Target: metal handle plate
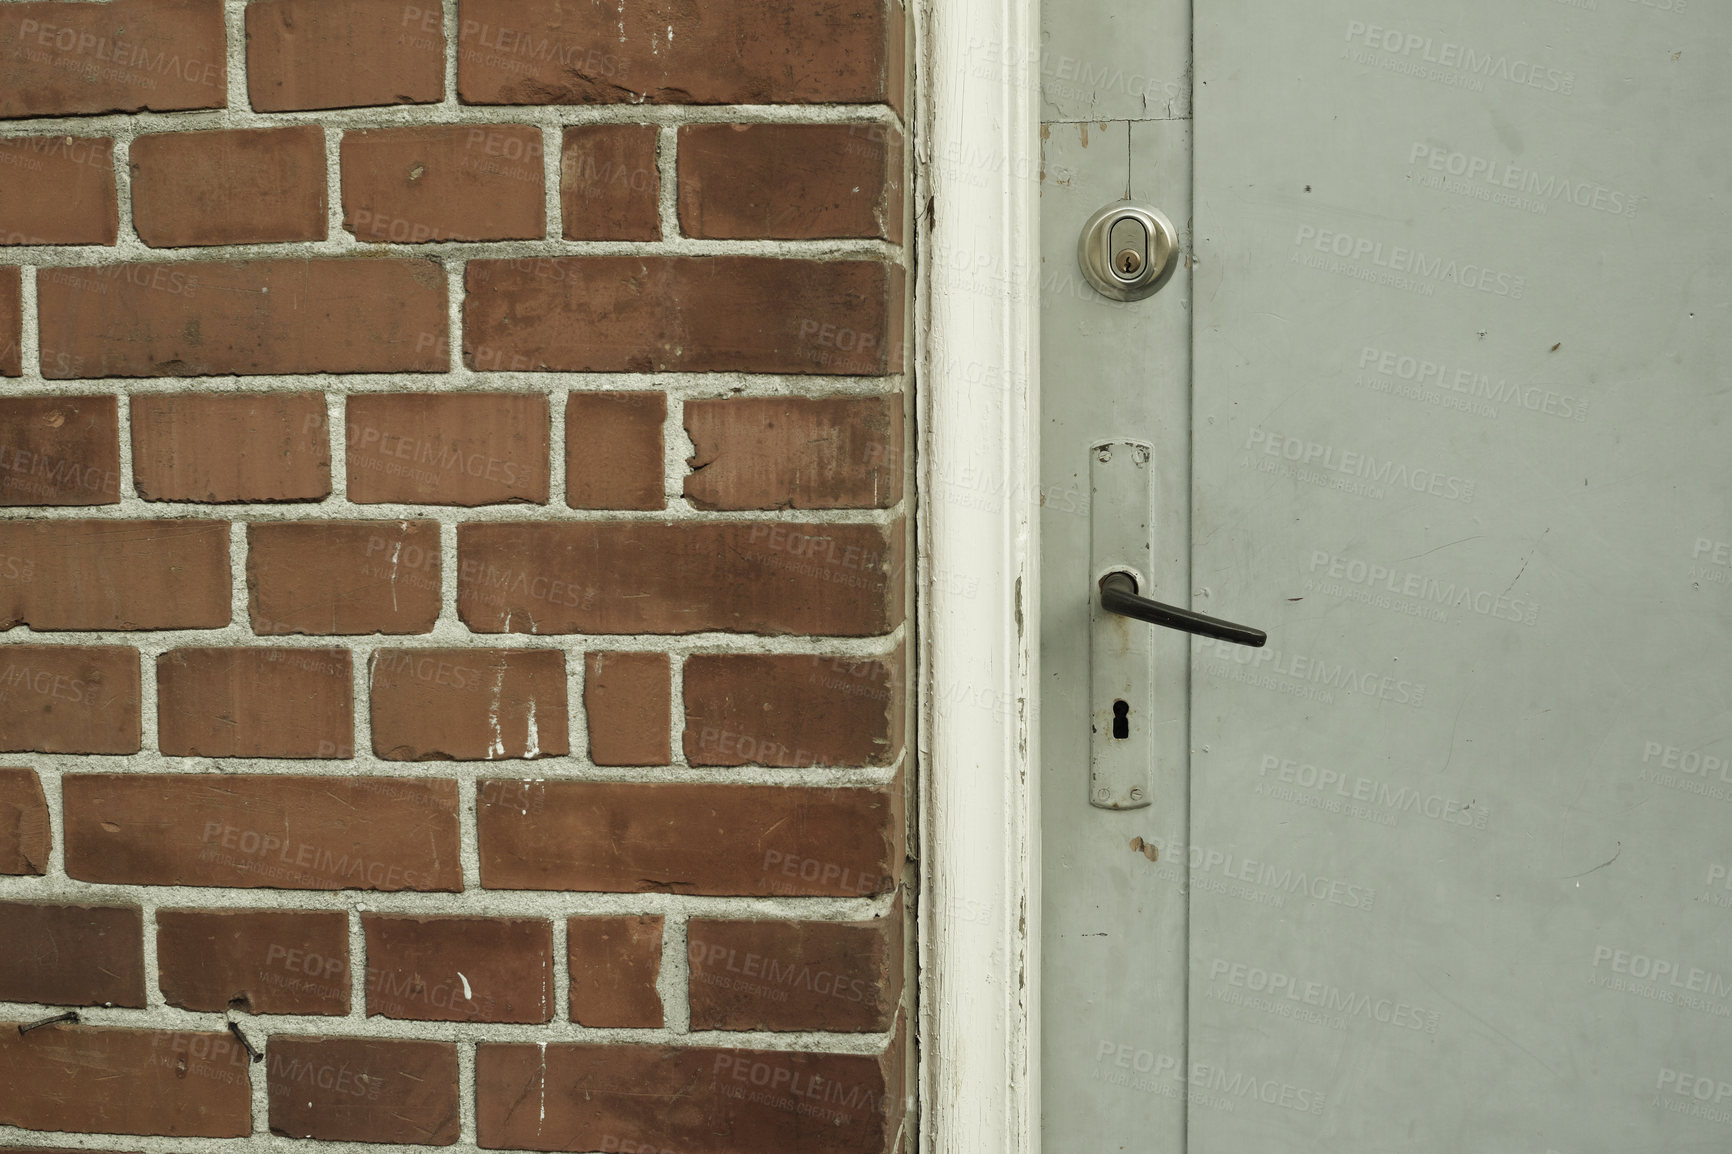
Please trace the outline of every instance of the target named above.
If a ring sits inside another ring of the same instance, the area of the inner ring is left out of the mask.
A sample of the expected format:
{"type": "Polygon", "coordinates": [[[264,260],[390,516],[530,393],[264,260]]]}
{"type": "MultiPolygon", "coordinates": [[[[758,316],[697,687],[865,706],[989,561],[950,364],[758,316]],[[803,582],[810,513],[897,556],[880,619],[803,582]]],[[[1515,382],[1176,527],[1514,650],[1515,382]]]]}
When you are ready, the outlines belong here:
{"type": "Polygon", "coordinates": [[[1154,632],[1144,622],[1255,647],[1266,644],[1265,632],[1142,597],[1137,590],[1153,586],[1154,446],[1134,439],[1098,442],[1090,447],[1090,588],[1089,605],[1090,655],[1090,803],[1102,809],[1125,810],[1150,806],[1153,780],[1155,698],[1154,632]]]}

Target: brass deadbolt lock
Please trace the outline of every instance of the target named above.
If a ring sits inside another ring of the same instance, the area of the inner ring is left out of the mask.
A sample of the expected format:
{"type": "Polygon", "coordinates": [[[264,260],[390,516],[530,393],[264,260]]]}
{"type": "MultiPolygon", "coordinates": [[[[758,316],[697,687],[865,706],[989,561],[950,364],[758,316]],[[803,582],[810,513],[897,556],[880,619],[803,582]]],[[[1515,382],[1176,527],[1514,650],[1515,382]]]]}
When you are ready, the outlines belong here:
{"type": "Polygon", "coordinates": [[[1154,293],[1169,280],[1177,264],[1178,242],[1172,223],[1157,209],[1125,200],[1103,207],[1089,218],[1078,241],[1078,260],[1087,281],[1102,294],[1121,301],[1139,300],[1154,293]]]}

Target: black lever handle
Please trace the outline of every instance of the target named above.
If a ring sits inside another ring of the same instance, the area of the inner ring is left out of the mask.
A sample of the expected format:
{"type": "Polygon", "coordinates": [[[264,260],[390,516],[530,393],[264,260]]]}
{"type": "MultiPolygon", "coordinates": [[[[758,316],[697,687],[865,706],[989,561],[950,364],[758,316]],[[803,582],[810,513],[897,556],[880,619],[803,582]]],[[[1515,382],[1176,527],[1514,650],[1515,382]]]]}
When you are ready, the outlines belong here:
{"type": "Polygon", "coordinates": [[[1100,580],[1101,608],[1113,613],[1162,626],[1250,647],[1263,647],[1268,635],[1263,631],[1200,614],[1139,596],[1135,579],[1128,573],[1114,571],[1100,580]]]}

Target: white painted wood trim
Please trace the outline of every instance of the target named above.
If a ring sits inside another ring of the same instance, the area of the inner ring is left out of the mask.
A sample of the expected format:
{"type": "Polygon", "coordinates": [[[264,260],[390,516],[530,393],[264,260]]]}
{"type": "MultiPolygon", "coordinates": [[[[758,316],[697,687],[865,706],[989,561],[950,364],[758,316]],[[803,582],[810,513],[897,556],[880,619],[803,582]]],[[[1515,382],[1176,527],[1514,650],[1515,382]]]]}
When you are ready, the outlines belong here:
{"type": "Polygon", "coordinates": [[[919,840],[921,865],[919,1030],[921,1149],[929,1154],[1036,1154],[1039,1148],[1038,657],[1038,246],[1039,6],[1037,0],[927,0],[916,21],[916,347],[919,405],[919,840]]]}

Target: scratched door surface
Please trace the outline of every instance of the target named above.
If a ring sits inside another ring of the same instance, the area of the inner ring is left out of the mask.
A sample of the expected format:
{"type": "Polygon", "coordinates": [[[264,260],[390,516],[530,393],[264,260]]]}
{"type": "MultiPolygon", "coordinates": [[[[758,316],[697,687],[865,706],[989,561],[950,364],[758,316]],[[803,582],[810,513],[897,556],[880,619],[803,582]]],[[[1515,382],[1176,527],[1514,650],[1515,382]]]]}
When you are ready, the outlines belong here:
{"type": "Polygon", "coordinates": [[[1187,1147],[1193,1154],[1715,1151],[1732,1148],[1732,246],[1732,8],[1690,0],[1326,0],[1305,4],[1195,0],[1192,592],[1196,606],[1270,631],[1266,650],[1191,645],[1187,1147]]]}

